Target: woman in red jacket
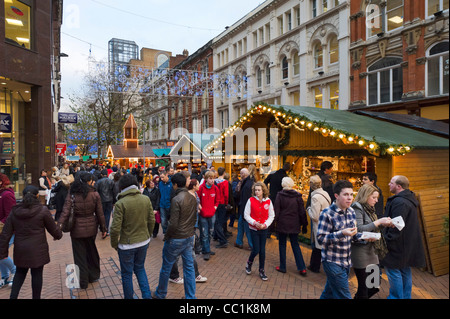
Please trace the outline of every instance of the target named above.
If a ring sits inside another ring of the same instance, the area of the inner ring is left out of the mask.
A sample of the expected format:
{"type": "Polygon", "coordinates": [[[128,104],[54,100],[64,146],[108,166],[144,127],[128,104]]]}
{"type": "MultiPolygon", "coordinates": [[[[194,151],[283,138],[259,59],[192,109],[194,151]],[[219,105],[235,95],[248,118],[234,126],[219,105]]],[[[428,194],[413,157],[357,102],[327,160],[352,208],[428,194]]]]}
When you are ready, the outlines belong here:
{"type": "Polygon", "coordinates": [[[253,245],[252,251],[247,262],[246,269],[246,274],[251,274],[251,268],[255,257],[259,254],[259,274],[261,279],[265,281],[268,279],[265,273],[264,267],[265,261],[265,250],[268,228],[274,220],[274,210],[273,205],[269,197],[269,191],[266,185],[262,182],[256,182],[252,188],[252,196],[247,202],[244,212],[244,219],[248,222],[252,239],[253,245]]]}

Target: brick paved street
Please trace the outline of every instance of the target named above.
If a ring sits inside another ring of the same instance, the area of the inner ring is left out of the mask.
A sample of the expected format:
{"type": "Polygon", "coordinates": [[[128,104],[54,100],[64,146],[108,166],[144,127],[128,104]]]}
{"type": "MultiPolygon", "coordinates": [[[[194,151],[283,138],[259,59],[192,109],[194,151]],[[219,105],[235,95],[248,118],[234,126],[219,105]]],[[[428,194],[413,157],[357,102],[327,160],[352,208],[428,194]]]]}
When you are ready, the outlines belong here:
{"type": "MultiPolygon", "coordinates": [[[[200,273],[209,279],[206,283],[197,284],[197,298],[202,299],[318,299],[322,291],[326,280],[324,272],[317,274],[309,272],[307,277],[302,277],[297,273],[292,251],[289,245],[287,251],[287,274],[281,274],[274,269],[278,264],[278,241],[272,237],[267,243],[266,264],[266,273],[270,280],[263,282],[255,272],[251,275],[247,275],[244,270],[249,251],[245,249],[238,249],[231,245],[225,249],[216,249],[216,255],[211,257],[210,261],[205,261],[198,255],[197,260],[200,273]]],[[[99,236],[96,241],[101,259],[101,277],[99,281],[89,285],[88,289],[67,289],[65,282],[67,277],[66,272],[66,265],[73,263],[70,236],[66,233],[61,241],[53,241],[49,236],[51,262],[44,267],[44,284],[42,294],[43,299],[123,299],[118,257],[116,252],[111,248],[109,239],[103,240],[99,236]]],[[[413,268],[413,299],[449,299],[449,275],[435,277],[431,274],[413,268]]],[[[162,235],[161,230],[159,236],[152,240],[149,247],[146,263],[146,268],[151,290],[156,289],[162,259],[161,255],[162,247],[162,235]]],[[[167,299],[179,299],[184,297],[184,286],[170,283],[167,299]]],[[[30,273],[27,278],[18,298],[25,299],[31,299],[31,286],[30,273]]],[[[372,299],[386,299],[389,287],[386,275],[383,274],[380,292],[372,299]]],[[[307,265],[309,261],[311,250],[308,246],[300,244],[307,265]]],[[[0,299],[9,299],[10,287],[0,289],[0,299]]],[[[353,295],[356,290],[356,277],[351,273],[350,286],[353,295]]],[[[229,242],[234,243],[237,228],[228,228],[234,233],[229,242]]],[[[140,293],[135,280],[135,291],[140,299],[140,293]]],[[[253,268],[257,269],[257,257],[253,268]]]]}

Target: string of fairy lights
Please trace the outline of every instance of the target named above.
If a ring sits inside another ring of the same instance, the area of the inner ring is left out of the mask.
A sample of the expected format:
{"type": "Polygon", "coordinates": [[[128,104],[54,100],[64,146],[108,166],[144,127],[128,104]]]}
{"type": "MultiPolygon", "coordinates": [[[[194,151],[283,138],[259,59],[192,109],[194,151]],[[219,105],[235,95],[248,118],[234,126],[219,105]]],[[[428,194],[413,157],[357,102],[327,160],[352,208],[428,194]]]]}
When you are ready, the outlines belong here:
{"type": "MultiPolygon", "coordinates": [[[[249,122],[256,115],[269,114],[273,115],[278,126],[284,129],[288,129],[293,128],[299,131],[311,130],[311,131],[322,134],[325,137],[332,137],[342,142],[347,145],[356,144],[360,147],[365,149],[371,154],[376,156],[389,155],[396,156],[405,155],[412,150],[412,146],[403,144],[391,145],[384,143],[378,142],[374,139],[366,139],[358,135],[334,128],[325,122],[312,121],[305,117],[285,110],[281,107],[277,107],[264,104],[259,104],[254,106],[244,114],[231,126],[227,130],[222,131],[221,135],[209,143],[205,148],[206,153],[210,153],[226,138],[233,135],[236,130],[241,129],[243,125],[249,122]]],[[[223,159],[223,156],[212,156],[211,159],[223,159]]]]}

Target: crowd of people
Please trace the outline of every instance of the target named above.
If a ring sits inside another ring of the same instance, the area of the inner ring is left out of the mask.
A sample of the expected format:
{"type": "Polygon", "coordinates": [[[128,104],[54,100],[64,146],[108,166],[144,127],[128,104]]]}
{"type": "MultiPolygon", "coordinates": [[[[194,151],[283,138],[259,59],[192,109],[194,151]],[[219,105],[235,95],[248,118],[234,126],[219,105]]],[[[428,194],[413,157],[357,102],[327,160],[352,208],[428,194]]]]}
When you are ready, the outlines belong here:
{"type": "Polygon", "coordinates": [[[99,230],[103,239],[110,238],[111,246],[118,252],[124,297],[130,300],[134,295],[132,276],[135,274],[143,298],[165,299],[169,282],[184,284],[186,299],[196,298],[196,284],[206,282],[207,278],[201,275],[196,260],[198,254],[207,262],[218,252],[231,246],[244,250],[244,234],[250,251],[242,270],[251,275],[254,264],[262,281],[269,280],[265,267],[266,240],[275,234],[278,241],[280,262],[275,271],[286,273],[286,249],[289,238],[299,276],[307,276],[307,271],[319,273],[321,266],[328,279],[320,298],[368,299],[379,291],[379,284],[368,285],[368,267],[373,265],[380,275],[383,269],[388,276],[390,287],[389,298],[411,298],[412,281],[411,267],[423,267],[425,262],[417,216],[417,202],[405,176],[394,176],[389,184],[393,196],[389,197],[384,209],[382,193],[377,184],[377,175],[369,172],[363,175],[363,185],[354,198],[353,184],[345,180],[333,182],[331,177],[332,163],[324,161],[319,174],[310,177],[310,190],[306,204],[289,176],[290,164],[286,162],[280,170],[270,173],[263,181],[254,165],[241,169],[239,173],[230,175],[223,167],[177,172],[171,167],[128,168],[93,165],[72,166],[66,163],[49,171],[42,170],[38,186],[27,186],[23,191],[23,200],[17,204],[7,176],[0,173],[0,288],[12,285],[10,298],[17,298],[28,271],[31,270],[33,298],[41,298],[43,266],[50,262],[46,231],[56,240],[61,239],[64,231],[70,234],[74,263],[79,269],[78,285],[83,289],[100,278],[100,258],[95,242],[99,230]],[[162,263],[157,289],[151,294],[145,267],[145,261],[150,241],[157,236],[160,231],[163,235],[162,263]],[[298,238],[300,233],[306,234],[311,229],[311,258],[308,265],[303,257],[298,238]],[[359,285],[355,296],[350,296],[349,275],[352,266],[359,285]],[[400,216],[406,225],[403,229],[398,228],[392,219],[400,216]],[[232,234],[227,227],[234,227],[237,220],[237,237],[230,243],[232,234]],[[179,276],[178,263],[181,258],[183,266],[183,278],[179,276]],[[13,244],[13,259],[7,253],[13,244]],[[364,237],[369,233],[379,236],[364,237]],[[54,209],[53,217],[49,208],[54,209]]]}

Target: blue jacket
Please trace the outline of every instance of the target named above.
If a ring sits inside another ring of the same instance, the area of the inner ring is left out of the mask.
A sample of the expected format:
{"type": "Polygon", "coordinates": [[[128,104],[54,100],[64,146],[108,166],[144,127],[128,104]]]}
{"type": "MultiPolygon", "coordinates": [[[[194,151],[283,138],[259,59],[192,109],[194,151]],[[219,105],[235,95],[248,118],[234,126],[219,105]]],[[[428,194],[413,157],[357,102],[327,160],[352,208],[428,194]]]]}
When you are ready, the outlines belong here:
{"type": "Polygon", "coordinates": [[[170,181],[167,183],[162,182],[164,181],[159,181],[159,190],[161,195],[160,198],[160,208],[170,209],[171,199],[172,186],[172,182],[170,181]]]}

